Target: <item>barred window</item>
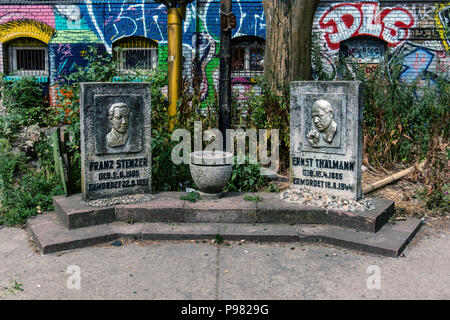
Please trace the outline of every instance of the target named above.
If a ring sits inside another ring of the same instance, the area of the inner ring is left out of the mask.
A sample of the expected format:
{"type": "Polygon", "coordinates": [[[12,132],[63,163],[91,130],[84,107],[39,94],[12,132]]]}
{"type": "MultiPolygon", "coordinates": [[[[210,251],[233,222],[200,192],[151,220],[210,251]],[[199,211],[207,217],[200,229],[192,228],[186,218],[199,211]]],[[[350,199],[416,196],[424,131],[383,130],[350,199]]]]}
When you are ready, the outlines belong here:
{"type": "Polygon", "coordinates": [[[48,51],[47,46],[45,43],[35,39],[29,38],[19,38],[5,44],[5,49],[8,53],[4,56],[8,61],[4,65],[9,66],[7,71],[10,75],[29,76],[48,76],[48,51]]]}
{"type": "Polygon", "coordinates": [[[232,77],[253,77],[262,75],[264,68],[264,56],[265,40],[261,38],[250,36],[243,36],[232,39],[231,48],[232,46],[232,77]]]}
{"type": "Polygon", "coordinates": [[[115,54],[118,59],[119,65],[119,70],[123,72],[141,70],[149,70],[156,69],[158,65],[158,46],[156,42],[150,39],[142,37],[126,37],[128,38],[123,38],[114,43],[114,48],[119,48],[118,53],[115,54]]]}
{"type": "Polygon", "coordinates": [[[384,58],[387,46],[387,43],[381,39],[369,36],[355,36],[357,37],[352,37],[340,43],[340,54],[341,58],[349,58],[354,61],[360,63],[379,63],[384,58]]]}

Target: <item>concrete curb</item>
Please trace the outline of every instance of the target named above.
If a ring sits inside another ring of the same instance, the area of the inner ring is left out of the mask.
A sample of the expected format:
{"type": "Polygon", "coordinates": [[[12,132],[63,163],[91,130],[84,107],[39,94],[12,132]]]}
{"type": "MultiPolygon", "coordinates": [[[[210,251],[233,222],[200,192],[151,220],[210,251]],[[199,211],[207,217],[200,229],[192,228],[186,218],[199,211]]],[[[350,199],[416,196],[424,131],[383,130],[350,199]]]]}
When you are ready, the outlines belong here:
{"type": "Polygon", "coordinates": [[[244,201],[245,193],[227,193],[222,199],[198,201],[194,204],[179,198],[187,193],[179,192],[166,192],[153,195],[155,199],[148,202],[118,205],[110,207],[90,207],[82,203],[80,194],[67,197],[62,196],[53,198],[54,209],[60,221],[69,229],[73,229],[109,223],[116,221],[129,222],[174,222],[197,223],[274,223],[297,224],[326,224],[344,227],[361,231],[374,232],[380,230],[394,212],[394,204],[391,200],[375,199],[375,210],[360,212],[348,212],[288,203],[279,199],[278,193],[254,193],[247,195],[258,195],[264,200],[260,202],[244,201]]]}
{"type": "Polygon", "coordinates": [[[358,231],[331,225],[292,225],[257,223],[251,224],[237,223],[191,223],[175,222],[171,223],[157,222],[147,222],[131,224],[118,222],[69,230],[58,222],[54,213],[37,216],[28,220],[27,225],[33,239],[43,254],[47,254],[80,248],[113,241],[119,238],[130,238],[148,240],[211,240],[219,233],[223,239],[238,241],[242,240],[264,242],[320,242],[334,245],[345,248],[391,257],[398,257],[423,224],[420,219],[412,219],[394,224],[387,224],[377,233],[358,231]]]}

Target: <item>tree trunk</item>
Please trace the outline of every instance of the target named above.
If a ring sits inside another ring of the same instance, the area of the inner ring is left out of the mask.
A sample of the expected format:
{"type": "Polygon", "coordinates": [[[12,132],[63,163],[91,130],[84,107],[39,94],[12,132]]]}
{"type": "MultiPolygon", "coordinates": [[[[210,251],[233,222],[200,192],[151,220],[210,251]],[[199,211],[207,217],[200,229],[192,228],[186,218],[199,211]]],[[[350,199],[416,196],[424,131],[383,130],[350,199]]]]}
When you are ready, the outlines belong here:
{"type": "Polygon", "coordinates": [[[309,80],[312,78],[311,73],[311,40],[312,26],[314,15],[320,0],[263,0],[264,10],[266,18],[266,38],[264,70],[265,77],[270,87],[276,94],[280,95],[289,90],[290,82],[300,80],[309,80]]]}

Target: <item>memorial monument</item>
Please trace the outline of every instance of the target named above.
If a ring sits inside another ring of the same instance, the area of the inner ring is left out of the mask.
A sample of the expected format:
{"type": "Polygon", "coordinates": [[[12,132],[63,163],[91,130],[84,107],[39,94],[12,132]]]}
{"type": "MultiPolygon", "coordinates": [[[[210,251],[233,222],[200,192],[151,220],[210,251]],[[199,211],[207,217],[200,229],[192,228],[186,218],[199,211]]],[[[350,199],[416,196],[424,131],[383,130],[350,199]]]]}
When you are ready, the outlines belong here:
{"type": "Polygon", "coordinates": [[[291,136],[291,146],[292,176],[291,187],[305,187],[315,191],[358,201],[362,196],[361,174],[362,156],[362,140],[363,108],[360,82],[316,82],[292,82],[291,87],[291,118],[290,122],[291,136]]]}
{"type": "Polygon", "coordinates": [[[84,201],[131,194],[140,194],[151,193],[151,116],[150,85],[143,83],[81,83],[80,106],[81,138],[82,178],[82,192],[84,201]]]}

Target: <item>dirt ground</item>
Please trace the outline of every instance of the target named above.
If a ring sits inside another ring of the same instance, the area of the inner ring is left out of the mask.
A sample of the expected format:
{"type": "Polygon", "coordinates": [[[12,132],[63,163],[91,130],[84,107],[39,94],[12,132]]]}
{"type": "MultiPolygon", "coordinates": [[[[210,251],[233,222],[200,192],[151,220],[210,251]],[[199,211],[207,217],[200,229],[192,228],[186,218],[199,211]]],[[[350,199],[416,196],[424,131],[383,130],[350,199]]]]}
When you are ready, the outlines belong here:
{"type": "MultiPolygon", "coordinates": [[[[413,174],[411,174],[403,178],[380,189],[364,195],[365,197],[387,199],[394,201],[396,209],[395,219],[401,219],[407,217],[430,218],[433,220],[446,220],[450,219],[450,212],[445,212],[439,215],[427,208],[425,204],[418,195],[419,190],[425,187],[424,186],[413,174]]],[[[370,185],[400,171],[401,169],[397,171],[376,172],[365,168],[362,173],[362,178],[363,190],[370,185]]],[[[283,173],[278,180],[274,182],[280,190],[283,190],[289,188],[289,173],[283,173]]]]}
{"type": "MultiPolygon", "coordinates": [[[[425,187],[422,183],[417,181],[418,179],[412,174],[401,179],[380,189],[365,195],[367,197],[372,197],[393,200],[395,203],[396,209],[396,217],[405,217],[409,216],[429,218],[449,218],[450,212],[448,212],[438,215],[431,210],[429,210],[424,202],[418,195],[419,191],[425,187]]],[[[369,184],[373,183],[389,176],[387,173],[376,173],[368,170],[364,170],[362,175],[363,185],[363,189],[369,184]]],[[[391,175],[397,172],[389,172],[391,175]]]]}

